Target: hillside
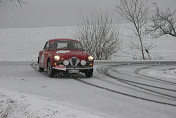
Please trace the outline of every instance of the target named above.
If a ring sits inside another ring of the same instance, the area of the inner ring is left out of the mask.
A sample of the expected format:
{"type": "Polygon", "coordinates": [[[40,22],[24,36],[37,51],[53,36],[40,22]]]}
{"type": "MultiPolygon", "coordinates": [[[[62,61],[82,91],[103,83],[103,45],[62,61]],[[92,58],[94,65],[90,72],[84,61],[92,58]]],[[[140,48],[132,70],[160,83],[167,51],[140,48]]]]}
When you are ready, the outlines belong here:
{"type": "MultiPolygon", "coordinates": [[[[43,28],[18,28],[0,29],[0,61],[36,61],[38,54],[38,53],[43,47],[45,42],[50,39],[55,38],[73,38],[74,27],[45,27],[43,28]]],[[[176,55],[175,50],[176,52],[176,45],[175,47],[176,42],[176,38],[169,36],[164,36],[158,39],[147,39],[147,43],[151,44],[156,48],[153,48],[150,52],[152,56],[152,59],[163,59],[172,60],[176,59],[176,55]]],[[[128,24],[122,24],[117,27],[119,29],[121,42],[122,52],[129,52],[129,48],[128,44],[131,40],[135,40],[135,37],[132,36],[132,33],[129,27],[132,27],[128,24]]],[[[118,60],[124,59],[128,60],[131,59],[126,53],[119,53],[119,55],[115,57],[112,58],[115,59],[120,59],[118,60]]]]}

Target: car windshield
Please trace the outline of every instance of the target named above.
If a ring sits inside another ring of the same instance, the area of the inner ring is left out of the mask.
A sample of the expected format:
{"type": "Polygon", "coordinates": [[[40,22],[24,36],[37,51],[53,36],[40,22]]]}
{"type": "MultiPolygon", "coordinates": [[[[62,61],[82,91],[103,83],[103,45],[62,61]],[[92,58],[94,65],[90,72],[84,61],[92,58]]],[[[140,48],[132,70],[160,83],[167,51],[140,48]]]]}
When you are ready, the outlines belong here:
{"type": "Polygon", "coordinates": [[[51,50],[62,49],[68,49],[79,50],[83,50],[81,43],[76,41],[68,41],[62,40],[64,41],[54,41],[50,43],[50,48],[51,50]]]}

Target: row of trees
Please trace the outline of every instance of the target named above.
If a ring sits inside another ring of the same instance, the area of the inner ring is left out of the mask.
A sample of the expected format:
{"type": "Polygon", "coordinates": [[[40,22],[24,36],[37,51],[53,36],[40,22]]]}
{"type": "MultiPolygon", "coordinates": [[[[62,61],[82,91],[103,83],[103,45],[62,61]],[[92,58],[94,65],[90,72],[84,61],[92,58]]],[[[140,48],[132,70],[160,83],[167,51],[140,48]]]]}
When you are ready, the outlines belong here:
{"type": "Polygon", "coordinates": [[[0,5],[5,7],[9,7],[13,6],[14,7],[18,7],[18,6],[22,7],[22,4],[26,3],[22,0],[0,0],[0,5]]]}
{"type": "MultiPolygon", "coordinates": [[[[133,25],[133,29],[132,29],[134,33],[137,38],[140,45],[136,47],[140,50],[142,59],[145,60],[146,58],[145,53],[149,54],[149,49],[153,46],[149,45],[148,48],[144,43],[145,36],[150,34],[155,37],[159,37],[167,34],[175,37],[176,35],[176,24],[175,11],[171,12],[171,10],[170,9],[162,10],[157,6],[157,3],[153,3],[154,7],[154,9],[153,13],[151,17],[149,17],[149,10],[148,1],[146,0],[120,0],[120,5],[116,5],[115,8],[115,12],[122,16],[127,20],[133,25]]],[[[83,21],[81,25],[76,28],[75,38],[79,39],[82,43],[86,51],[87,51],[92,54],[95,58],[96,59],[101,60],[105,60],[110,59],[112,55],[116,54],[120,49],[120,45],[119,34],[112,24],[112,20],[108,13],[103,14],[100,12],[98,13],[94,13],[90,16],[92,17],[84,16],[82,14],[83,21]]]]}

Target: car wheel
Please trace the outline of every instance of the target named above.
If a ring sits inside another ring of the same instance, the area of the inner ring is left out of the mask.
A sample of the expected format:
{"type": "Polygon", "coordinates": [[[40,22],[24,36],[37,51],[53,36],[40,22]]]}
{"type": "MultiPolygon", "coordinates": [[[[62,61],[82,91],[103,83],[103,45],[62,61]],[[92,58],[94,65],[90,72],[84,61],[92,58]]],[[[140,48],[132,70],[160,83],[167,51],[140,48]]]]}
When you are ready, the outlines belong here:
{"type": "Polygon", "coordinates": [[[90,69],[86,71],[85,74],[86,77],[89,78],[93,76],[93,69],[90,69]]]}
{"type": "Polygon", "coordinates": [[[76,76],[79,74],[71,74],[71,77],[75,79],[79,76],[76,76]]]}
{"type": "Polygon", "coordinates": [[[47,68],[48,75],[49,77],[53,77],[55,73],[55,70],[52,68],[51,63],[52,62],[48,61],[47,68]]]}
{"type": "Polygon", "coordinates": [[[43,68],[39,66],[39,72],[44,72],[44,68],[43,68]]]}
{"type": "Polygon", "coordinates": [[[65,77],[65,72],[61,71],[57,71],[57,73],[55,73],[55,77],[61,78],[65,77]]]}
{"type": "Polygon", "coordinates": [[[40,67],[39,61],[39,57],[38,59],[38,62],[39,72],[44,72],[44,68],[40,67]]]}

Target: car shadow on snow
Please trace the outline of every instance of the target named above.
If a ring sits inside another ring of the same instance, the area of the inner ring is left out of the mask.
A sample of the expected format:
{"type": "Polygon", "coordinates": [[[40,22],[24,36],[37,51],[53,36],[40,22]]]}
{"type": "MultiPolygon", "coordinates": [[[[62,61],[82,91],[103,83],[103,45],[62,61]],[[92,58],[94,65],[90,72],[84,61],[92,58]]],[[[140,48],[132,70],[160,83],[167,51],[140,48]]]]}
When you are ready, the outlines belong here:
{"type": "MultiPolygon", "coordinates": [[[[63,71],[64,72],[60,71],[56,71],[56,72],[52,78],[55,79],[87,79],[89,78],[85,77],[85,75],[81,73],[77,74],[72,74],[66,73],[63,71]]],[[[43,71],[45,72],[39,72],[41,73],[47,77],[50,78],[52,77],[48,77],[47,71],[43,71]]]]}

